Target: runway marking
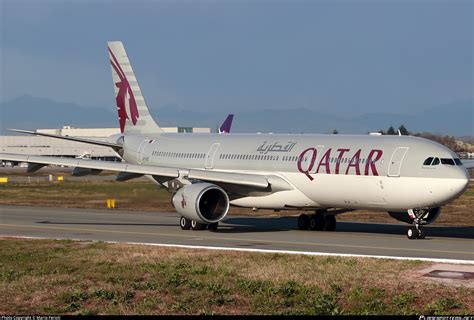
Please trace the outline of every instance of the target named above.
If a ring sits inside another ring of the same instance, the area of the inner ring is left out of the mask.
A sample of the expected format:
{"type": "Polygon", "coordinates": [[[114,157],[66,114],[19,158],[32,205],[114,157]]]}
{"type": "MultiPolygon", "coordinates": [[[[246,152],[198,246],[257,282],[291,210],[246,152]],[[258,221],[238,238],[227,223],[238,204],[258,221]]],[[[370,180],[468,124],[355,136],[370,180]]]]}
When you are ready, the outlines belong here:
{"type": "MultiPolygon", "coordinates": [[[[427,249],[405,248],[384,247],[368,246],[363,246],[340,244],[331,244],[319,243],[276,240],[254,239],[238,238],[220,237],[200,235],[203,239],[216,240],[241,241],[247,242],[251,241],[275,244],[277,243],[282,244],[295,244],[312,246],[316,247],[320,246],[333,247],[356,248],[361,249],[373,249],[396,250],[420,252],[445,253],[450,253],[474,255],[474,252],[454,251],[437,250],[427,249]]],[[[188,238],[196,238],[195,234],[191,235],[179,234],[173,234],[154,232],[156,233],[136,232],[128,231],[110,230],[96,229],[74,228],[39,226],[33,226],[10,224],[0,224],[0,226],[8,227],[12,227],[44,229],[75,231],[80,231],[125,234],[162,236],[188,238]]]]}
{"type": "MultiPolygon", "coordinates": [[[[288,254],[297,255],[320,256],[331,256],[342,257],[363,258],[386,259],[398,260],[419,261],[456,264],[474,264],[473,260],[446,259],[436,258],[408,257],[392,256],[370,255],[355,254],[335,253],[316,252],[283,250],[267,249],[240,248],[234,247],[217,247],[209,246],[187,245],[152,243],[127,242],[109,241],[102,241],[111,244],[120,244],[139,245],[163,247],[191,249],[215,250],[217,251],[234,251],[258,253],[267,253],[288,254]]],[[[41,237],[19,236],[7,236],[11,238],[38,239],[50,239],[61,240],[65,238],[47,238],[41,237]]],[[[86,241],[83,239],[69,239],[67,240],[82,241],[86,241]]],[[[97,242],[97,240],[93,240],[93,242],[97,242]]]]}

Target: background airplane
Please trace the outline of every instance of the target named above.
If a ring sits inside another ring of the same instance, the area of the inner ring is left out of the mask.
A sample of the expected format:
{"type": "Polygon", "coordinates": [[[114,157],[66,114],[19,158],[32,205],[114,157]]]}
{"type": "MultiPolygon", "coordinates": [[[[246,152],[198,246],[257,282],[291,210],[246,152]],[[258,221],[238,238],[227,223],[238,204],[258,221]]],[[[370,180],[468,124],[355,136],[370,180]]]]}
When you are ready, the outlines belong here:
{"type": "Polygon", "coordinates": [[[233,114],[229,114],[224,121],[223,124],[219,127],[218,132],[219,133],[230,133],[231,128],[234,115],[233,114]]]}
{"type": "Polygon", "coordinates": [[[57,138],[112,147],[123,159],[123,164],[100,161],[6,154],[0,154],[0,159],[29,163],[28,171],[33,172],[46,165],[71,166],[83,174],[91,174],[106,170],[118,172],[117,180],[123,181],[144,175],[156,183],[171,189],[173,205],[181,216],[179,225],[184,229],[217,229],[219,221],[225,218],[231,205],[253,208],[315,211],[310,215],[302,214],[298,219],[298,229],[336,230],[336,212],[355,209],[379,209],[387,211],[396,219],[413,224],[406,233],[410,239],[425,238],[422,225],[436,221],[442,206],[458,197],[466,190],[469,179],[466,167],[474,167],[472,162],[462,163],[454,152],[439,144],[429,140],[407,136],[335,135],[219,134],[197,134],[189,135],[164,133],[151,116],[124,48],[122,42],[109,42],[108,48],[113,78],[121,134],[111,136],[108,142],[61,136],[57,138]],[[174,180],[187,182],[175,188],[171,187],[174,180]],[[331,211],[336,208],[344,210],[331,211]]]}

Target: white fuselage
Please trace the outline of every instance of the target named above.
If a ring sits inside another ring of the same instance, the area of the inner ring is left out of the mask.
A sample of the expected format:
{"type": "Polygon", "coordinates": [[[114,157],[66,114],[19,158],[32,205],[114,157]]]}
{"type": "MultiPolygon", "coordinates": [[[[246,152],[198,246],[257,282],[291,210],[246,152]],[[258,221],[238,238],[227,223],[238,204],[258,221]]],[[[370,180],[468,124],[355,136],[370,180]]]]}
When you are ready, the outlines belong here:
{"type": "Polygon", "coordinates": [[[290,184],[294,189],[272,193],[250,193],[246,196],[234,197],[230,203],[238,206],[273,209],[327,208],[380,209],[390,211],[438,207],[451,201],[463,193],[467,186],[469,178],[466,170],[462,165],[442,164],[434,166],[422,165],[428,157],[453,160],[458,157],[444,146],[425,139],[405,136],[337,135],[311,135],[233,134],[224,135],[212,134],[161,134],[156,136],[124,135],[124,158],[127,163],[182,168],[203,169],[224,172],[251,173],[276,175],[290,184]]]}

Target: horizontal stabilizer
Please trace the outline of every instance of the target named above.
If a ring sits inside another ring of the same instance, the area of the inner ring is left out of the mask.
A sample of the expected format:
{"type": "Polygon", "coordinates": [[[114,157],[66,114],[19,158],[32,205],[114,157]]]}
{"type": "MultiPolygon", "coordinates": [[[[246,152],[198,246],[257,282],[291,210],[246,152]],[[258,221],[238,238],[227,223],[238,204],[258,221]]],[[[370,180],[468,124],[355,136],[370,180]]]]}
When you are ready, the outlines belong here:
{"type": "Polygon", "coordinates": [[[162,176],[175,178],[179,177],[177,168],[162,167],[128,164],[119,162],[92,160],[88,160],[73,158],[68,158],[22,155],[0,153],[0,160],[19,162],[43,164],[48,165],[53,165],[94,169],[101,170],[124,172],[162,176]]]}
{"type": "Polygon", "coordinates": [[[41,133],[33,131],[24,130],[16,129],[10,129],[8,130],[20,133],[24,133],[32,135],[48,137],[53,138],[66,140],[84,143],[89,144],[98,145],[112,148],[115,150],[119,150],[123,147],[122,146],[117,144],[104,141],[100,141],[87,139],[76,137],[57,135],[53,134],[41,133]]]}

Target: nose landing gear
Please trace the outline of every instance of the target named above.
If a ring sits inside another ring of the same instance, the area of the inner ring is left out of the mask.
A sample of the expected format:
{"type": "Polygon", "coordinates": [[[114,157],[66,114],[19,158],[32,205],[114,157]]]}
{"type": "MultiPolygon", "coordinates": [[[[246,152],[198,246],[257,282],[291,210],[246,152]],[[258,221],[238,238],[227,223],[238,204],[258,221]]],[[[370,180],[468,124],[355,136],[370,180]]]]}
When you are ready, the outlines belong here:
{"type": "Polygon", "coordinates": [[[410,239],[424,239],[426,235],[426,234],[423,227],[422,226],[423,224],[427,224],[427,220],[422,219],[427,215],[428,211],[423,209],[415,209],[407,211],[409,215],[413,220],[413,226],[407,229],[407,237],[410,239]]]}
{"type": "Polygon", "coordinates": [[[409,227],[407,233],[407,237],[410,239],[424,239],[426,235],[423,227],[419,226],[411,226],[413,227],[409,227]]]}

